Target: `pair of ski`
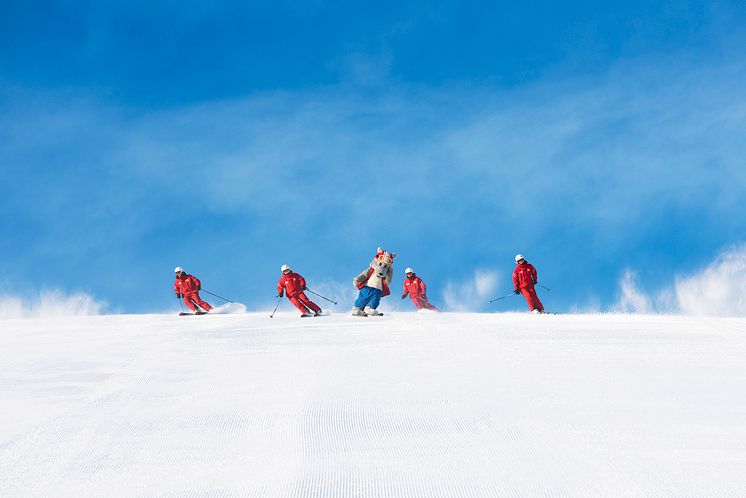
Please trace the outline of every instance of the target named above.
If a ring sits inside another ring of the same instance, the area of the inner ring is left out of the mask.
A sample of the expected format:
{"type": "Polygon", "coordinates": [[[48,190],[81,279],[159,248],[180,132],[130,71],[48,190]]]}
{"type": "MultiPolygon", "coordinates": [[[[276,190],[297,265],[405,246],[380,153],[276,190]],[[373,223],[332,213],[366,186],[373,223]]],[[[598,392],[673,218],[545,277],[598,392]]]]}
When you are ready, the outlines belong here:
{"type": "Polygon", "coordinates": [[[181,312],[180,311],[179,316],[194,315],[203,315],[208,313],[205,311],[197,311],[195,312],[181,312]]]}

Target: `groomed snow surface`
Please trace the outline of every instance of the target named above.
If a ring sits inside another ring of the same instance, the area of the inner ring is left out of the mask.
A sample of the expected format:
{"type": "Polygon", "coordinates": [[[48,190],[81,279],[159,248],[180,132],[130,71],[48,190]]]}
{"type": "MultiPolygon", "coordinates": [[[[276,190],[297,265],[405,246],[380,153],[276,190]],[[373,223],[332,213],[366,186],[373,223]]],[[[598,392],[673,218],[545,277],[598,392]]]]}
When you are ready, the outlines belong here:
{"type": "Polygon", "coordinates": [[[191,316],[131,315],[0,321],[0,495],[13,497],[64,496],[440,497],[549,496],[746,496],[746,320],[663,316],[398,313],[378,318],[354,318],[345,314],[303,319],[292,313],[191,316]]]}

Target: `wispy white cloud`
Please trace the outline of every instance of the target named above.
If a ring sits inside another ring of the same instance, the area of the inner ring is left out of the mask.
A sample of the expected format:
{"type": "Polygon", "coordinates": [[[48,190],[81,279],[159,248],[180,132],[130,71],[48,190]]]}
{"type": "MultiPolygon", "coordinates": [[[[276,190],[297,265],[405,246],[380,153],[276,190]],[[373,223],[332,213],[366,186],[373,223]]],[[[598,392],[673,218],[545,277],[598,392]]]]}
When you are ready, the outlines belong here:
{"type": "MultiPolygon", "coordinates": [[[[202,248],[219,248],[269,281],[275,270],[258,270],[257,261],[278,265],[278,235],[296,238],[294,256],[322,242],[326,251],[333,247],[337,263],[323,269],[355,274],[361,246],[398,242],[416,234],[423,241],[438,238],[442,254],[488,244],[497,252],[513,253],[515,246],[529,247],[549,229],[577,234],[552,252],[558,260],[543,263],[561,266],[565,250],[583,243],[591,260],[595,253],[634,250],[635,238],[652,237],[681,210],[701,212],[727,229],[739,226],[732,213],[744,209],[746,137],[746,67],[740,61],[710,61],[695,68],[686,60],[624,61],[606,74],[543,82],[515,89],[459,85],[427,88],[393,84],[380,88],[336,87],[266,94],[157,111],[129,111],[113,104],[52,94],[44,98],[20,95],[5,105],[0,120],[4,175],[15,191],[0,200],[4,212],[14,213],[14,226],[27,227],[29,249],[14,258],[50,259],[62,265],[89,266],[90,259],[139,262],[159,250],[180,256],[202,248]],[[189,252],[181,244],[184,229],[188,230],[189,252]],[[477,232],[481,241],[466,246],[477,232]],[[212,225],[226,227],[217,234],[212,225]]],[[[422,249],[416,262],[437,264],[438,253],[422,249]]],[[[18,239],[4,222],[0,235],[18,239]]],[[[446,275],[433,275],[431,283],[445,285],[446,275]]],[[[258,291],[245,302],[261,302],[258,291]]],[[[313,257],[297,256],[302,267],[313,257]]],[[[607,300],[613,289],[598,291],[607,300]]],[[[215,257],[205,249],[201,261],[215,257]]]]}
{"type": "MultiPolygon", "coordinates": [[[[458,97],[460,88],[414,91],[405,88],[367,99],[350,93],[317,91],[304,95],[269,95],[150,116],[137,125],[138,132],[121,160],[123,165],[136,165],[143,181],[182,179],[185,187],[203,190],[210,207],[217,210],[263,212],[294,201],[301,187],[309,200],[331,209],[341,209],[353,219],[372,214],[368,203],[356,201],[349,188],[365,182],[372,170],[387,178],[386,193],[377,209],[412,195],[431,207],[421,218],[431,223],[450,212],[436,200],[468,190],[471,202],[496,210],[506,209],[532,219],[582,222],[592,227],[626,227],[651,214],[650,207],[704,205],[709,193],[720,192],[710,210],[726,209],[738,201],[737,193],[712,174],[713,163],[735,184],[744,185],[746,174],[736,160],[746,151],[729,138],[744,131],[745,109],[732,106],[744,96],[736,80],[722,77],[735,68],[715,68],[710,75],[674,67],[665,72],[648,67],[629,67],[602,78],[524,89],[520,95],[477,88],[469,97],[458,97]],[[526,174],[531,178],[531,196],[522,192],[526,174]],[[687,175],[677,174],[685,163],[687,175]],[[561,214],[550,207],[562,204],[561,214]]],[[[319,211],[312,209],[297,215],[310,220],[319,211]]],[[[743,67],[734,71],[746,77],[743,67]]]]}
{"type": "MultiPolygon", "coordinates": [[[[125,183],[138,181],[148,195],[155,190],[168,199],[177,197],[180,189],[199,191],[197,204],[221,212],[269,212],[294,201],[302,190],[304,198],[328,209],[343,208],[352,220],[371,213],[368,203],[357,201],[350,188],[367,181],[372,170],[389,179],[379,209],[386,209],[387,201],[414,195],[421,202],[434,203],[427,218],[438,219],[446,210],[434,201],[468,188],[472,201],[533,217],[581,220],[590,225],[628,225],[649,214],[649,205],[706,204],[712,209],[725,209],[738,200],[738,193],[712,174],[713,164],[736,186],[746,183],[746,174],[737,159],[744,154],[744,146],[730,138],[743,135],[746,112],[741,85],[746,69],[739,65],[712,65],[695,71],[684,62],[671,61],[668,67],[628,62],[607,74],[509,90],[452,87],[433,89],[392,86],[389,92],[367,95],[345,88],[270,93],[230,101],[216,102],[129,117],[115,108],[83,100],[69,104],[55,103],[60,112],[50,117],[47,104],[41,110],[24,106],[9,118],[21,121],[11,129],[34,131],[33,146],[53,152],[61,147],[87,151],[93,169],[117,167],[117,174],[103,181],[99,202],[106,204],[110,193],[133,204],[142,201],[125,183]],[[537,208],[535,198],[550,206],[562,203],[563,211],[537,208]],[[691,194],[717,191],[720,195],[697,201],[691,194]],[[531,177],[531,196],[522,192],[526,174],[531,177]],[[97,146],[80,147],[91,131],[97,146]],[[427,189],[412,190],[404,185],[423,185],[427,179],[427,189]],[[676,174],[684,163],[688,174],[676,174]],[[627,209],[616,209],[621,200],[627,209]]],[[[314,218],[318,208],[295,213],[300,222],[314,218]]]]}

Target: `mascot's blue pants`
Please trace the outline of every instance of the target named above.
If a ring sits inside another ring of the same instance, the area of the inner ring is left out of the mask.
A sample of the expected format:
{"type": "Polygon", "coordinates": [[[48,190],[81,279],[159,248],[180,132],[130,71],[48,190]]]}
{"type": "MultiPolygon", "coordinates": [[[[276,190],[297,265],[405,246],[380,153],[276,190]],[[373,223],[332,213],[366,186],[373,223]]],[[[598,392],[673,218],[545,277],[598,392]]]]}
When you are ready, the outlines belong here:
{"type": "Polygon", "coordinates": [[[376,310],[380,302],[381,298],[382,291],[378,289],[370,287],[365,286],[360,290],[359,295],[354,304],[355,307],[360,308],[364,308],[368,306],[376,310]]]}

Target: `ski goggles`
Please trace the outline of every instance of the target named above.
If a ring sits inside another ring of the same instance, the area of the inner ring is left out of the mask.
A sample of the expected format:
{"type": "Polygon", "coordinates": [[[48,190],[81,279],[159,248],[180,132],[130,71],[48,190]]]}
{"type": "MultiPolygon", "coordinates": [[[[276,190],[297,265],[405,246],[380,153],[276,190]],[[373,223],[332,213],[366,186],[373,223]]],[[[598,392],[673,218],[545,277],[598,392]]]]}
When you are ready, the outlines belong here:
{"type": "Polygon", "coordinates": [[[389,265],[393,263],[393,259],[390,255],[386,254],[381,254],[383,255],[379,255],[377,259],[381,262],[385,264],[389,264],[389,265]]]}

